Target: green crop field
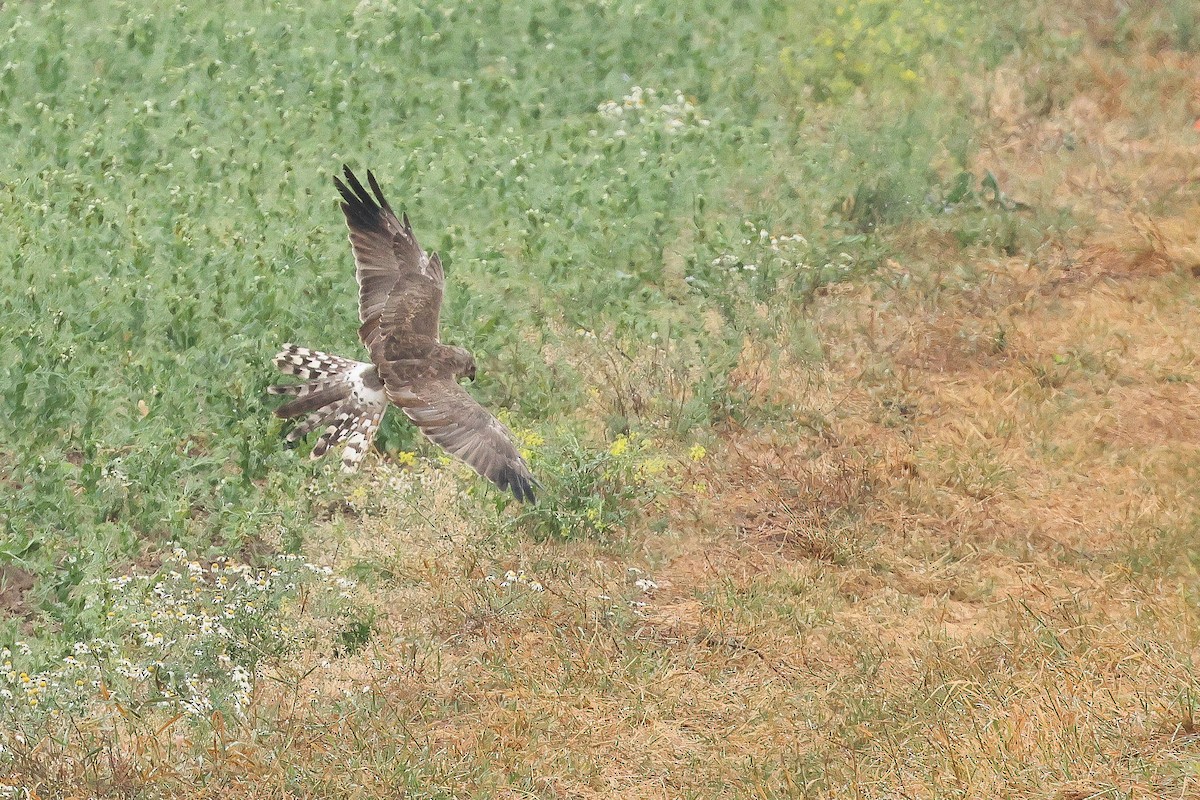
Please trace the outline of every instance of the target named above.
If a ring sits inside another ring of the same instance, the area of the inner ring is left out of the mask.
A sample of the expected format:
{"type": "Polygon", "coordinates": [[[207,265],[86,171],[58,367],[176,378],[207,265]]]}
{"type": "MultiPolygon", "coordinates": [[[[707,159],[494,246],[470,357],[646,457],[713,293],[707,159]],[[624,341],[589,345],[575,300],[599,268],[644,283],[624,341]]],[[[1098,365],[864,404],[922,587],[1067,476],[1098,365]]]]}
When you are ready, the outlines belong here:
{"type": "Polygon", "coordinates": [[[970,0],[800,0],[756,3],[552,2],[167,3],[102,1],[0,4],[0,575],[0,797],[1198,797],[1200,490],[1198,150],[1200,16],[1190,3],[1023,2],[1017,12],[970,0]],[[374,175],[448,274],[441,337],[476,354],[480,376],[468,390],[512,427],[543,489],[537,506],[522,506],[445,457],[392,412],[357,475],[284,446],[270,359],[285,341],[361,359],[353,264],[332,178],[345,165],[374,175]]]}

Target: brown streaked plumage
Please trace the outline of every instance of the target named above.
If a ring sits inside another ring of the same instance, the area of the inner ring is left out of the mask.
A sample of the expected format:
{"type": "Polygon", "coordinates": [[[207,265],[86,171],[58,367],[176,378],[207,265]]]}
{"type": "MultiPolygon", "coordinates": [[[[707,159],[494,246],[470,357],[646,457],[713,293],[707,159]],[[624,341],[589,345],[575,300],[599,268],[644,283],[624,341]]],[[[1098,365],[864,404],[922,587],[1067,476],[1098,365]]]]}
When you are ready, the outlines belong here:
{"type": "Polygon", "coordinates": [[[273,360],[283,372],[301,377],[307,383],[270,387],[270,393],[295,395],[274,412],[285,418],[309,415],[286,436],[290,445],[325,424],[311,457],[322,457],[331,445],[346,442],[341,461],[348,472],[357,468],[370,445],[389,402],[397,406],[429,438],[504,491],[511,491],[518,500],[535,502],[533,476],[512,441],[511,433],[459,385],[458,379],[475,379],[476,365],[468,350],[440,343],[438,328],[445,280],[438,254],[426,254],[417,243],[407,216],[396,218],[371,171],[366,172],[370,193],[347,166],[342,168],[345,181],[335,177],[354,255],[359,289],[359,336],[370,353],[371,363],[354,361],[288,344],[273,360]]]}

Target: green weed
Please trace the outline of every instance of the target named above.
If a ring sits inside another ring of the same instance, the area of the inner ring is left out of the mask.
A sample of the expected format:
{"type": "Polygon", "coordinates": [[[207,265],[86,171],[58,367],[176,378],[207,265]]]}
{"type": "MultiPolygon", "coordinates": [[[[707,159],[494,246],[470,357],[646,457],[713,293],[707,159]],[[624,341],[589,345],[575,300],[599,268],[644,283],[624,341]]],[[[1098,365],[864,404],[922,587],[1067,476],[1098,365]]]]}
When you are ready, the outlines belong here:
{"type": "MultiPolygon", "coordinates": [[[[133,572],[80,587],[85,597],[77,622],[87,635],[63,640],[57,648],[37,651],[21,640],[8,639],[0,653],[0,743],[7,753],[26,758],[48,732],[53,732],[58,745],[87,734],[87,729],[74,726],[73,721],[109,715],[124,722],[129,735],[143,733],[166,721],[183,715],[197,724],[211,725],[218,716],[234,721],[244,716],[253,696],[260,662],[275,660],[311,641],[309,621],[288,608],[300,594],[308,611],[330,616],[342,613],[354,583],[294,557],[280,557],[270,567],[253,567],[222,558],[207,564],[179,549],[167,556],[156,572],[133,572]]],[[[353,619],[336,638],[338,649],[360,649],[369,635],[369,622],[353,619]]],[[[74,741],[75,746],[89,747],[98,742],[74,741]]]]}
{"type": "Polygon", "coordinates": [[[538,539],[592,539],[603,542],[614,542],[626,536],[656,510],[674,490],[673,461],[654,440],[636,433],[619,433],[608,447],[588,444],[576,435],[564,430],[547,443],[538,438],[536,452],[532,454],[532,461],[543,485],[540,503],[522,512],[515,522],[519,529],[538,539]]]}

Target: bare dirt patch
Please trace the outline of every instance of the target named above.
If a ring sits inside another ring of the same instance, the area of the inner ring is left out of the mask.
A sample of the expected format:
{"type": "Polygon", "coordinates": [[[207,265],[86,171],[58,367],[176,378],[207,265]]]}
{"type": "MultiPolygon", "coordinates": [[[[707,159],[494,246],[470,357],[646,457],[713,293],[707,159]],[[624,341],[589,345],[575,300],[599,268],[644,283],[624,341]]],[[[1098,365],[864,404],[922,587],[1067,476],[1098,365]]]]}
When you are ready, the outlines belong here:
{"type": "Polygon", "coordinates": [[[34,614],[34,610],[29,601],[29,594],[35,583],[35,576],[26,570],[14,564],[0,564],[0,614],[28,619],[34,614]]]}

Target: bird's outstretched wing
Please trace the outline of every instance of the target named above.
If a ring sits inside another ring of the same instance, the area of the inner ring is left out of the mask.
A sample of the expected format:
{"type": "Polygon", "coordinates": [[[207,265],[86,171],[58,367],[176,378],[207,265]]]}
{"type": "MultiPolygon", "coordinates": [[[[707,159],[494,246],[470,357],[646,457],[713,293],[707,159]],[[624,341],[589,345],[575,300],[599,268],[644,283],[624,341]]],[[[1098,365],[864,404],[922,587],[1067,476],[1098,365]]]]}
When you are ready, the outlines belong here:
{"type": "Polygon", "coordinates": [[[397,389],[388,386],[389,399],[398,405],[426,436],[451,454],[469,465],[503,491],[511,491],[519,501],[535,501],[534,490],[537,483],[517,449],[507,428],[452,380],[438,379],[425,381],[397,389]]]}
{"type": "Polygon", "coordinates": [[[356,263],[356,275],[360,290],[360,338],[368,348],[384,337],[395,337],[400,341],[412,340],[414,346],[438,340],[439,317],[444,288],[444,275],[438,254],[427,255],[417,243],[407,216],[398,219],[386,200],[373,174],[368,170],[367,176],[373,197],[348,167],[343,166],[344,182],[335,175],[334,182],[343,199],[342,206],[356,263]]]}

